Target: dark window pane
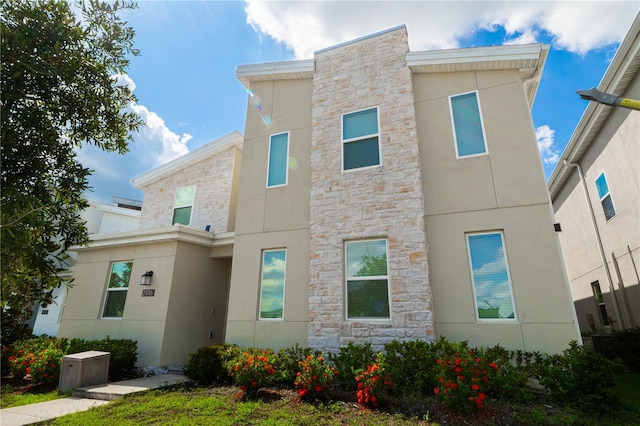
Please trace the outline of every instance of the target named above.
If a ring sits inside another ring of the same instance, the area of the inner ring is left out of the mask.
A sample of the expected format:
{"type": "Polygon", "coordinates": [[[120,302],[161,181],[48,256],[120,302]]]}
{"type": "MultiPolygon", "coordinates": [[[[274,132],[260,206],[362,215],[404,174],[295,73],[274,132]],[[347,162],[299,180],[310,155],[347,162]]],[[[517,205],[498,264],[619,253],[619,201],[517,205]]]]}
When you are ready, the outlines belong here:
{"type": "Polygon", "coordinates": [[[378,133],[377,108],[374,108],[344,115],[343,120],[343,140],[373,135],[378,133]]]}
{"type": "Polygon", "coordinates": [[[344,154],[344,170],[347,170],[364,167],[378,165],[380,164],[378,140],[379,139],[375,137],[358,141],[345,143],[343,144],[344,154]]]}
{"type": "Polygon", "coordinates": [[[608,220],[615,216],[616,214],[612,201],[611,196],[607,195],[601,202],[605,216],[606,219],[608,220]]]}
{"type": "Polygon", "coordinates": [[[348,318],[390,318],[387,280],[364,280],[362,281],[347,281],[348,301],[348,318]]]}
{"type": "Polygon", "coordinates": [[[127,293],[127,291],[108,291],[104,309],[103,317],[122,317],[124,309],[127,293]]]}
{"type": "Polygon", "coordinates": [[[174,213],[173,217],[172,224],[178,224],[189,225],[191,216],[191,207],[183,207],[174,209],[174,213]]]}

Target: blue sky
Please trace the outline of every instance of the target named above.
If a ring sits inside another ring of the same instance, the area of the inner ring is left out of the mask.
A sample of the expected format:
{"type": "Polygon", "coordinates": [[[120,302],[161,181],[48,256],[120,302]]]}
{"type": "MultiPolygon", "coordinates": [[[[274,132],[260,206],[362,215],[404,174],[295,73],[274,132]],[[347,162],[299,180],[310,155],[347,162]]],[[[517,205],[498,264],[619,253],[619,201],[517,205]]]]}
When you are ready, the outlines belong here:
{"type": "Polygon", "coordinates": [[[597,86],[640,7],[639,1],[451,1],[447,2],[429,1],[388,2],[384,1],[143,1],[138,2],[138,9],[126,12],[123,16],[136,31],[135,44],[142,56],[132,58],[127,75],[120,77],[120,82],[134,88],[138,101],[132,108],[146,120],[147,126],[135,135],[127,155],[108,154],[91,147],[81,149],[78,158],[95,172],[89,181],[94,190],[86,196],[110,203],[112,196],[141,199],[144,194],[129,183],[132,178],[234,130],[243,132],[248,93],[234,75],[237,65],[312,58],[314,51],[402,24],[407,26],[411,51],[537,42],[550,44],[551,48],[532,113],[546,175],[549,175],[587,105],[574,91],[597,86]]]}

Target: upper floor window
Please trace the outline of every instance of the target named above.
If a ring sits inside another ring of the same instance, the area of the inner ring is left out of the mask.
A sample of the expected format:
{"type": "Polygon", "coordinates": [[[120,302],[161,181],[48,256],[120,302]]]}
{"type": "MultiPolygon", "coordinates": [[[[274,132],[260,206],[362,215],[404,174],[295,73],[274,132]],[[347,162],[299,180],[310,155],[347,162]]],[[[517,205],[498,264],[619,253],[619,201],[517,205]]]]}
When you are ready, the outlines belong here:
{"type": "Polygon", "coordinates": [[[481,115],[477,91],[467,93],[450,97],[451,115],[453,124],[456,153],[457,158],[479,155],[487,153],[484,130],[481,115]]]}
{"type": "Polygon", "coordinates": [[[102,318],[122,318],[130,279],[133,262],[113,262],[111,269],[105,299],[102,318]]]}
{"type": "Polygon", "coordinates": [[[188,186],[186,187],[182,187],[177,189],[175,194],[172,224],[178,224],[189,225],[191,220],[192,209],[195,193],[195,186],[188,186]]]}
{"type": "Polygon", "coordinates": [[[476,233],[467,235],[468,252],[471,266],[477,318],[478,320],[509,319],[515,319],[515,308],[509,271],[502,232],[489,232],[485,233],[476,233]]]}
{"type": "Polygon", "coordinates": [[[288,167],[289,145],[289,132],[271,135],[270,139],[268,161],[267,187],[273,187],[286,185],[288,180],[288,167]]]}
{"type": "Polygon", "coordinates": [[[598,194],[605,216],[606,220],[613,218],[616,214],[612,200],[605,174],[603,171],[596,180],[595,183],[597,188],[598,194]]]}
{"type": "Polygon", "coordinates": [[[267,250],[263,251],[261,289],[259,319],[283,319],[285,274],[286,270],[286,250],[282,249],[276,250],[267,250]]]}
{"type": "Polygon", "coordinates": [[[387,259],[387,239],[378,239],[376,240],[350,241],[345,243],[345,263],[347,310],[347,319],[390,319],[390,309],[388,285],[389,281],[387,259]]]}
{"type": "Polygon", "coordinates": [[[348,170],[366,167],[376,166],[381,164],[379,139],[378,107],[367,109],[342,115],[343,169],[348,170]]]}

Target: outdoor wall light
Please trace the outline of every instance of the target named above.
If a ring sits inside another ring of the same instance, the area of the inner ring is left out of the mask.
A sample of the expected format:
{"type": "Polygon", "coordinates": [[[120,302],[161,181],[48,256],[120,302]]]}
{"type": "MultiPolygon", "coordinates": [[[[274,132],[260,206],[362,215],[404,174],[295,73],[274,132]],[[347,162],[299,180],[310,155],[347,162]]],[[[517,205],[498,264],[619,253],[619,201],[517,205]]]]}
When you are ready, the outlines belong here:
{"type": "Polygon", "coordinates": [[[150,285],[151,283],[151,278],[153,275],[153,271],[147,271],[141,275],[141,278],[140,285],[150,285]]]}

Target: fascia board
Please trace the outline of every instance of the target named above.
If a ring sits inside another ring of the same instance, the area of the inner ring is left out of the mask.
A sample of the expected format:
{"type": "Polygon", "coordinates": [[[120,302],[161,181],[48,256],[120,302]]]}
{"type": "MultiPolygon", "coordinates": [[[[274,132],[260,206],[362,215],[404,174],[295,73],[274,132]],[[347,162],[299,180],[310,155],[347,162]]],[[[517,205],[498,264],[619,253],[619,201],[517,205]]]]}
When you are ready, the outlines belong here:
{"type": "Polygon", "coordinates": [[[296,76],[312,78],[315,67],[315,62],[313,58],[308,60],[274,62],[245,65],[241,65],[236,68],[236,76],[248,90],[252,81],[261,80],[277,80],[291,78],[290,76],[296,76]]]}
{"type": "Polygon", "coordinates": [[[464,64],[476,62],[518,61],[527,60],[538,60],[545,45],[539,44],[529,44],[527,45],[511,45],[490,47],[468,48],[432,51],[416,52],[408,52],[406,56],[407,63],[408,67],[430,65],[457,64],[464,64]]]}

